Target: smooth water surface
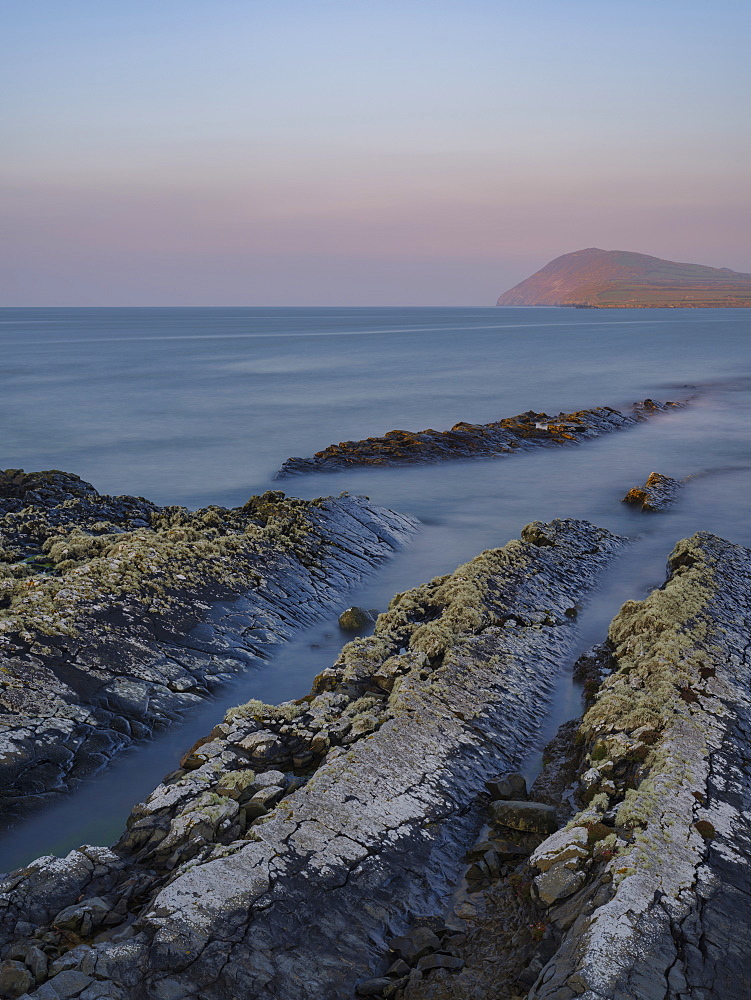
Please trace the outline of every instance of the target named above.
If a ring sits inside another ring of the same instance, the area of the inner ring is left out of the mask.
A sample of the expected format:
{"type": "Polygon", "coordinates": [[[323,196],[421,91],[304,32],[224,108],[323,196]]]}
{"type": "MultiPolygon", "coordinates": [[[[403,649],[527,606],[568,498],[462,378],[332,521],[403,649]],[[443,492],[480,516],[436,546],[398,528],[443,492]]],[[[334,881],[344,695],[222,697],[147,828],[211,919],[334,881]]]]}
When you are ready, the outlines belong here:
{"type": "MultiPolygon", "coordinates": [[[[503,544],[531,520],[579,516],[636,539],[607,576],[579,623],[579,650],[604,637],[608,622],[625,599],[639,598],[663,580],[665,558],[677,540],[702,528],[751,546],[751,461],[747,431],[751,417],[751,315],[745,310],[426,309],[0,309],[0,363],[3,375],[0,467],[59,468],[79,474],[103,492],[140,494],[160,503],[235,505],[271,487],[307,498],[348,490],[421,518],[423,531],[361,590],[342,601],[384,608],[393,594],[455,568],[485,548],[503,544]],[[621,407],[642,398],[673,399],[694,396],[691,406],[575,448],[551,449],[497,459],[391,469],[365,469],[272,481],[273,473],[290,455],[309,455],[333,442],[383,433],[390,429],[445,429],[460,420],[486,422],[531,409],[552,413],[601,405],[621,407]],[[644,515],[620,504],[621,497],[653,471],[690,480],[672,512],[644,515]]],[[[313,675],[333,661],[344,639],[333,618],[307,631],[164,737],[125,755],[90,785],[18,827],[0,842],[0,869],[83,842],[109,843],[117,836],[133,803],[147,794],[196,738],[206,733],[229,706],[252,697],[275,702],[307,693],[313,675]]],[[[578,696],[563,669],[557,699],[545,735],[579,710],[578,696]]]]}

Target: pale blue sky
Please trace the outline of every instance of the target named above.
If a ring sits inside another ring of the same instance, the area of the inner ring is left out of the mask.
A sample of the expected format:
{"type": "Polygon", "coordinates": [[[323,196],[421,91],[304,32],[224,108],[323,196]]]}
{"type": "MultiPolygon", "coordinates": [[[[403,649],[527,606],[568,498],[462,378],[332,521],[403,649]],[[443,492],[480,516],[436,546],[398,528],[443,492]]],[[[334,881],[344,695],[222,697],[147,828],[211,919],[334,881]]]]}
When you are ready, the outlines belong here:
{"type": "Polygon", "coordinates": [[[6,235],[0,296],[4,304],[478,304],[492,304],[500,292],[556,255],[587,246],[637,250],[660,256],[749,270],[749,12],[747,3],[647,0],[495,0],[349,0],[129,0],[0,0],[3,107],[2,225],[6,235]]]}

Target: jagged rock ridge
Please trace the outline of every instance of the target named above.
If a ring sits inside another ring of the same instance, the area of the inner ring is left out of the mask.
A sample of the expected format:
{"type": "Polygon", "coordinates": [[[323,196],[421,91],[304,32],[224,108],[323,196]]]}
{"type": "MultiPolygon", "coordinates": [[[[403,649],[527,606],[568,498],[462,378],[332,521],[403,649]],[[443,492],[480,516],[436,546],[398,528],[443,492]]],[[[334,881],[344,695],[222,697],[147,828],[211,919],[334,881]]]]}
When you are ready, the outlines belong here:
{"type": "Polygon", "coordinates": [[[61,860],[41,859],[4,882],[0,923],[8,961],[27,961],[40,941],[47,946],[46,979],[74,969],[104,996],[131,1000],[199,995],[206,1000],[225,1000],[227,996],[335,1000],[349,995],[380,959],[386,928],[403,928],[405,910],[429,911],[446,890],[476,823],[474,799],[499,766],[514,766],[529,752],[545,714],[561,659],[573,642],[576,610],[606,563],[622,548],[622,540],[585,522],[560,521],[527,526],[520,541],[484,553],[452,574],[395,597],[372,636],[348,643],[337,662],[317,678],[311,697],[277,708],[250,702],[187,754],[183,766],[134,811],[128,830],[114,851],[86,847],[61,860]]]}
{"type": "Polygon", "coordinates": [[[277,490],[253,498],[236,510],[213,506],[193,512],[181,507],[159,507],[142,498],[104,496],[76,476],[60,472],[29,473],[11,470],[0,475],[0,810],[6,823],[99,769],[122,748],[164,726],[208,696],[212,690],[269,653],[270,646],[318,618],[415,531],[417,522],[353,496],[301,502],[277,490]]]}
{"type": "Polygon", "coordinates": [[[631,427],[657,413],[683,406],[683,402],[661,402],[648,399],[634,404],[629,413],[623,413],[610,407],[601,407],[554,415],[532,411],[486,424],[457,423],[448,431],[425,430],[417,432],[391,430],[383,436],[333,444],[309,458],[293,457],[286,460],[274,478],[279,479],[298,474],[335,471],[364,465],[388,467],[455,459],[498,457],[536,448],[577,444],[613,431],[631,427]]]}
{"type": "Polygon", "coordinates": [[[564,798],[580,804],[567,824],[535,849],[529,861],[473,897],[472,912],[465,908],[467,940],[455,952],[463,967],[455,974],[438,973],[403,990],[404,1000],[479,1000],[525,996],[532,1000],[730,1000],[751,995],[751,977],[747,957],[751,950],[751,781],[747,764],[751,751],[751,666],[748,659],[748,634],[751,627],[751,551],[703,532],[678,544],[669,559],[669,581],[643,602],[627,602],[610,626],[608,643],[598,650],[601,684],[583,719],[566,727],[567,754],[577,762],[574,781],[564,798]]]}
{"type": "Polygon", "coordinates": [[[558,305],[598,307],[734,307],[751,306],[751,274],[700,265],[674,262],[640,253],[589,248],[560,256],[499,297],[498,306],[525,306],[558,305]]]}
{"type": "Polygon", "coordinates": [[[653,471],[648,477],[643,487],[632,487],[623,498],[622,502],[635,506],[646,512],[654,512],[667,510],[674,504],[681,490],[683,483],[675,479],[653,471]]]}

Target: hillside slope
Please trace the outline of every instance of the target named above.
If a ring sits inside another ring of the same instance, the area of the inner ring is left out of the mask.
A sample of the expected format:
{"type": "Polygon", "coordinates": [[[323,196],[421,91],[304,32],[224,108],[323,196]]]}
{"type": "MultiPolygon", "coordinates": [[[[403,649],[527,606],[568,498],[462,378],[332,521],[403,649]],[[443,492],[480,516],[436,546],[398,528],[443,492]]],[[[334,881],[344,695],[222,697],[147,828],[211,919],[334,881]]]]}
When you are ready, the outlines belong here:
{"type": "Polygon", "coordinates": [[[500,306],[541,305],[570,305],[596,307],[728,307],[751,306],[751,274],[694,264],[674,262],[640,253],[589,248],[560,256],[501,296],[496,303],[500,306]]]}

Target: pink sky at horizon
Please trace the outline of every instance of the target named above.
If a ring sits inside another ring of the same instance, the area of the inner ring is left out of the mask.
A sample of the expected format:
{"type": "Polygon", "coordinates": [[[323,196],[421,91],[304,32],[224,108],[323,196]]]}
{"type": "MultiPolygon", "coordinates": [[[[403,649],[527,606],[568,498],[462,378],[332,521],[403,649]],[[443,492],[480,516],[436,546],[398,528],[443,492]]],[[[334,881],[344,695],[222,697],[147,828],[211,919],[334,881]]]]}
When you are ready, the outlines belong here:
{"type": "Polygon", "coordinates": [[[292,2],[289,7],[221,0],[210,7],[199,0],[169,1],[157,12],[139,0],[125,16],[97,8],[92,0],[70,0],[65,17],[52,0],[38,0],[36,16],[25,7],[3,14],[17,53],[4,70],[15,98],[4,128],[11,141],[2,171],[0,206],[6,235],[0,305],[492,305],[501,292],[562,253],[596,245],[751,272],[749,239],[748,136],[743,120],[748,14],[739,3],[720,3],[711,18],[699,3],[667,3],[658,11],[638,0],[627,15],[589,0],[573,0],[565,17],[553,0],[520,4],[386,2],[377,11],[360,4],[292,2]],[[642,32],[637,12],[651,16],[649,33],[642,32]]]}

